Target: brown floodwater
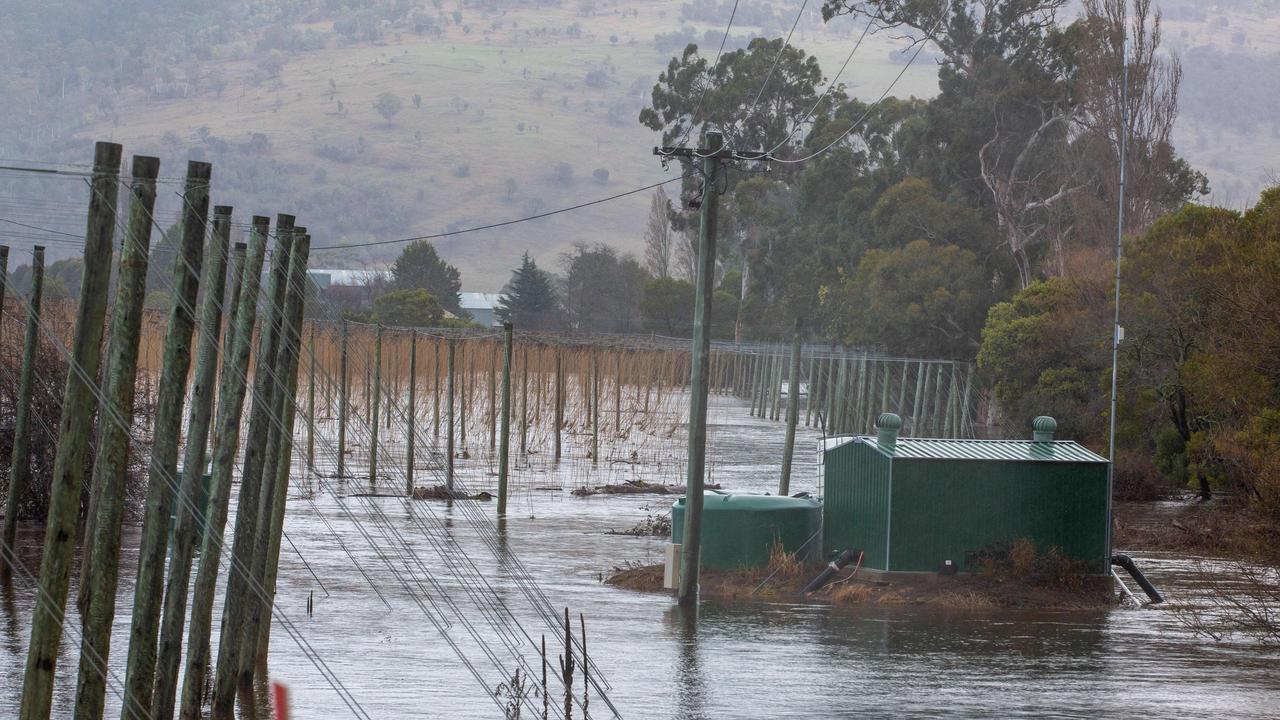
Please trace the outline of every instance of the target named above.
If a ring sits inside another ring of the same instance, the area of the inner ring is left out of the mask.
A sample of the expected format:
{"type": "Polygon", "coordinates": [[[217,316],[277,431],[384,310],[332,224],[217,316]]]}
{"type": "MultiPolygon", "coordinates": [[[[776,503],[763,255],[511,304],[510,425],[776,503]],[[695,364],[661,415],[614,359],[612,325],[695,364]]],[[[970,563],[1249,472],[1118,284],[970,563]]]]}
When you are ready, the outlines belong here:
{"type": "MultiPolygon", "coordinates": [[[[537,667],[536,641],[546,632],[553,662],[561,645],[520,589],[525,575],[491,550],[503,546],[516,555],[554,608],[586,615],[589,648],[613,705],[626,718],[809,718],[893,716],[1264,718],[1280,715],[1280,655],[1242,643],[1216,643],[1192,635],[1167,608],[1199,600],[1198,559],[1125,548],[1171,601],[1165,608],[1118,607],[1107,611],[954,611],[913,607],[833,608],[820,603],[701,604],[696,620],[679,611],[669,597],[615,589],[599,581],[614,565],[660,562],[664,539],[610,535],[669,507],[672,497],[626,495],[573,497],[569,493],[583,469],[542,463],[519,476],[508,520],[500,526],[482,521],[460,503],[413,502],[391,497],[356,497],[363,484],[323,487],[312,497],[291,496],[285,529],[302,554],[284,544],[277,606],[369,718],[492,718],[503,714],[484,687],[495,688],[516,668],[512,647],[537,667]],[[305,611],[314,592],[314,615],[305,611]]],[[[712,479],[730,489],[765,492],[776,487],[783,425],[751,418],[732,397],[713,397],[712,479]]],[[[272,638],[271,675],[290,686],[294,719],[357,717],[295,641],[276,625],[272,638]]],[[[36,588],[21,577],[0,599],[0,717],[15,717],[36,588]]],[[[138,532],[126,530],[107,715],[118,718],[138,532]]],[[[79,642],[64,634],[56,691],[57,717],[70,717],[79,642]]],[[[634,477],[681,482],[674,462],[659,471],[616,463],[599,471],[598,482],[634,477]]],[[[814,489],[814,433],[802,430],[792,491],[814,489]]],[[[38,567],[38,534],[24,533],[21,542],[25,565],[38,567]]],[[[487,467],[463,470],[471,489],[493,488],[487,467]]],[[[604,700],[592,692],[590,716],[611,717],[604,700]]],[[[491,517],[495,507],[482,501],[472,507],[491,517]]]]}

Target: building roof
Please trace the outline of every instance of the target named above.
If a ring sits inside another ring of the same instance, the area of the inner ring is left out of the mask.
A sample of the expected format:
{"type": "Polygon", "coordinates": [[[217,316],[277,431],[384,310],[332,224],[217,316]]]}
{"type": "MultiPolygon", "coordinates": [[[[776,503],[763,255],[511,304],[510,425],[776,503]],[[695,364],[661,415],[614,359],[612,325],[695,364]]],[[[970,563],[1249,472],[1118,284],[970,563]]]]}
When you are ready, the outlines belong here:
{"type": "Polygon", "coordinates": [[[990,440],[918,438],[899,438],[894,449],[890,450],[879,446],[875,437],[860,436],[858,440],[869,444],[894,459],[915,460],[975,460],[1106,463],[1106,459],[1073,441],[990,440]]]}
{"type": "Polygon", "coordinates": [[[389,280],[393,277],[390,270],[359,270],[310,268],[307,272],[314,282],[322,288],[333,286],[356,286],[365,285],[378,278],[389,280]]]}
{"type": "Polygon", "coordinates": [[[460,307],[467,309],[496,309],[501,293],[468,292],[460,292],[460,307]]]}

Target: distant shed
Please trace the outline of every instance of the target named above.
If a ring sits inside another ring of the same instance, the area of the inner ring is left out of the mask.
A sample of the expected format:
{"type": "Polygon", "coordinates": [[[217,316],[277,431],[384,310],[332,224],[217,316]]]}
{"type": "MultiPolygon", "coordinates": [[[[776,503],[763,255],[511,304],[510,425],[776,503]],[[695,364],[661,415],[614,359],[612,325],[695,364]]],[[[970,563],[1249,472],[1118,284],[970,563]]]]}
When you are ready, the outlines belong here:
{"type": "Polygon", "coordinates": [[[1042,548],[1057,547],[1067,556],[1086,562],[1091,573],[1104,574],[1108,572],[1108,461],[1073,441],[1051,439],[1056,424],[1050,417],[1037,418],[1033,440],[988,440],[897,438],[901,419],[888,412],[878,420],[878,437],[861,437],[826,451],[824,459],[824,550],[828,553],[850,548],[864,550],[863,567],[886,572],[934,572],[949,561],[960,570],[971,569],[976,554],[996,544],[1029,538],[1042,548]]]}

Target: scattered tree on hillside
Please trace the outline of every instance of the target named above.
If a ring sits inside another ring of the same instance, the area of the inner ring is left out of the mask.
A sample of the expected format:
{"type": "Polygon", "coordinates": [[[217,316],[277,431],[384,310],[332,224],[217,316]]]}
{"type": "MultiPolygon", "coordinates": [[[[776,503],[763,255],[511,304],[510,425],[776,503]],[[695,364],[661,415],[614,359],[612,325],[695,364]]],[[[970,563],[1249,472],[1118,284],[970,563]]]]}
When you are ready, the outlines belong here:
{"type": "Polygon", "coordinates": [[[455,267],[446,263],[440,258],[432,244],[425,240],[418,240],[408,244],[391,267],[394,286],[402,290],[425,289],[447,310],[456,314],[462,314],[460,307],[460,273],[455,267]]]}
{"type": "Polygon", "coordinates": [[[523,330],[543,330],[553,328],[559,320],[557,300],[550,274],[539,268],[527,252],[523,254],[520,267],[515,269],[499,298],[497,310],[499,317],[523,330]]]}
{"type": "Polygon", "coordinates": [[[403,102],[399,96],[390,92],[383,92],[377,96],[373,106],[376,112],[383,117],[386,122],[391,123],[393,118],[403,109],[403,102]]]}

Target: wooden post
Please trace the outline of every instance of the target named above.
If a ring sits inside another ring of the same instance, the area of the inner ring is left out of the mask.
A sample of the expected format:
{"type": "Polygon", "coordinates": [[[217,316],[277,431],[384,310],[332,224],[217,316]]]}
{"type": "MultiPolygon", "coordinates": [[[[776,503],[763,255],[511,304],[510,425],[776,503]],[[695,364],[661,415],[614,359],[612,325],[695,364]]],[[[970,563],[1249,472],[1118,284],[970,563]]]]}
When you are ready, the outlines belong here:
{"type": "Polygon", "coordinates": [[[491,452],[497,449],[497,419],[498,411],[497,404],[496,375],[499,350],[495,343],[490,358],[488,380],[489,434],[489,445],[491,452]]]}
{"type": "Polygon", "coordinates": [[[780,483],[778,492],[779,496],[785,497],[790,494],[790,478],[800,400],[798,387],[800,374],[799,370],[801,359],[801,327],[797,319],[791,354],[788,384],[787,425],[783,453],[780,483]]]}
{"type": "Polygon", "coordinates": [[[410,339],[408,393],[408,416],[406,432],[406,496],[412,498],[414,485],[415,455],[416,416],[416,332],[410,332],[410,339]]]}
{"type": "Polygon", "coordinates": [[[691,368],[689,378],[691,388],[686,481],[687,493],[678,600],[683,607],[696,606],[700,568],[701,529],[706,455],[706,424],[708,400],[707,379],[709,367],[713,289],[715,277],[718,176],[721,162],[718,156],[724,142],[720,132],[707,131],[706,142],[709,152],[704,153],[702,173],[703,183],[697,265],[691,368]]]}
{"type": "Polygon", "coordinates": [[[100,424],[90,492],[90,514],[86,526],[81,594],[85,601],[82,608],[82,641],[74,716],[85,720],[101,718],[105,699],[106,680],[104,664],[109,655],[111,629],[114,619],[120,548],[120,529],[125,500],[125,478],[132,425],[144,299],[159,160],[153,157],[134,155],[126,236],[121,249],[105,376],[107,388],[100,404],[100,424]]]}
{"type": "Polygon", "coordinates": [[[598,352],[593,350],[591,354],[591,374],[590,378],[591,386],[591,420],[592,464],[597,465],[599,457],[599,375],[598,352]]]}
{"type": "MultiPolygon", "coordinates": [[[[164,608],[155,671],[155,677],[148,707],[152,718],[171,718],[176,695],[191,566],[196,544],[203,532],[206,498],[202,498],[204,468],[214,404],[214,392],[219,362],[219,342],[223,318],[228,315],[223,306],[228,268],[228,252],[232,207],[219,206],[214,209],[213,230],[204,265],[204,297],[202,301],[197,359],[188,415],[187,443],[184,451],[181,484],[174,502],[176,517],[173,548],[170,554],[163,604],[164,608]]],[[[231,270],[234,297],[238,297],[245,264],[245,245],[237,244],[231,270]]]]}
{"type": "Polygon", "coordinates": [[[520,453],[522,457],[526,455],[527,451],[527,441],[529,417],[528,410],[528,347],[522,347],[521,370],[521,418],[520,425],[521,429],[520,444],[520,453]]]}
{"type": "Polygon", "coordinates": [[[440,420],[440,345],[439,339],[433,339],[433,386],[432,390],[433,404],[433,436],[435,440],[439,440],[440,420]]]}
{"type": "Polygon", "coordinates": [[[833,413],[833,400],[836,394],[835,377],[837,360],[834,355],[826,360],[826,374],[823,386],[823,404],[826,408],[822,424],[824,435],[833,435],[835,431],[833,413]]]}
{"type": "Polygon", "coordinates": [[[812,424],[814,403],[815,396],[817,389],[816,375],[817,365],[816,357],[811,354],[806,383],[807,392],[805,406],[806,410],[805,417],[805,426],[809,428],[812,424]]]}
{"type": "Polygon", "coordinates": [[[893,409],[898,414],[905,414],[904,405],[905,407],[905,397],[909,368],[909,362],[903,361],[897,401],[893,409]]]}
{"type": "Polygon", "coordinates": [[[615,354],[614,398],[615,412],[614,411],[615,429],[615,435],[621,435],[621,405],[622,369],[622,359],[621,350],[615,354]]]}
{"type": "Polygon", "coordinates": [[[247,611],[239,641],[241,645],[237,681],[241,697],[252,697],[255,662],[258,658],[259,642],[268,624],[275,584],[276,570],[290,476],[294,433],[293,429],[297,406],[296,399],[306,278],[310,239],[303,228],[294,228],[286,298],[282,313],[281,336],[275,369],[280,387],[273,405],[280,423],[268,444],[268,461],[265,465],[251,564],[253,587],[262,587],[263,597],[254,592],[246,592],[247,611]]]}
{"type": "MultiPolygon", "coordinates": [[[[158,627],[163,598],[164,565],[168,549],[171,510],[178,485],[177,463],[187,380],[191,362],[191,346],[208,214],[211,165],[192,160],[188,165],[184,197],[181,246],[174,263],[173,301],[170,309],[158,395],[141,543],[137,565],[125,686],[124,718],[141,717],[149,711],[154,680],[158,627]]],[[[225,217],[214,221],[225,223],[225,217]]]]}
{"type": "Polygon", "coordinates": [[[459,356],[457,366],[458,380],[460,385],[458,397],[458,403],[459,407],[457,416],[459,435],[458,445],[465,453],[466,447],[467,403],[467,380],[466,357],[466,345],[464,339],[458,346],[459,356]]]}
{"type": "Polygon", "coordinates": [[[28,651],[20,711],[20,720],[47,720],[51,711],[53,682],[60,641],[76,533],[76,524],[84,476],[85,462],[97,401],[95,384],[98,374],[110,270],[121,147],[113,143],[96,143],[85,242],[83,279],[70,360],[72,367],[66,378],[39,581],[43,592],[37,596],[28,651]]]}
{"type": "MultiPolygon", "coordinates": [[[[8,245],[0,245],[0,347],[4,347],[4,326],[3,322],[5,306],[6,290],[6,286],[8,274],[8,264],[10,249],[8,245]]],[[[3,565],[3,560],[0,560],[0,565],[3,565]]]]}
{"type": "Polygon", "coordinates": [[[383,328],[379,323],[376,328],[373,364],[373,383],[371,409],[369,460],[369,472],[368,479],[371,486],[376,486],[379,437],[379,428],[381,397],[382,360],[382,344],[383,328]]]}
{"type": "Polygon", "coordinates": [[[339,366],[339,401],[338,424],[338,454],[336,472],[340,480],[346,478],[345,465],[347,421],[349,410],[348,365],[348,333],[346,319],[341,319],[341,330],[339,366]]]}
{"type": "Polygon", "coordinates": [[[314,320],[310,327],[308,346],[309,370],[308,375],[307,433],[306,467],[310,469],[314,468],[315,460],[316,385],[316,376],[317,372],[315,352],[315,325],[314,320]]]}
{"type": "Polygon", "coordinates": [[[775,355],[775,369],[772,382],[771,394],[773,398],[770,415],[770,419],[775,421],[780,418],[782,409],[781,390],[783,374],[784,356],[780,351],[775,355]]]}
{"type": "Polygon", "coordinates": [[[554,432],[554,457],[557,462],[562,456],[561,434],[563,425],[564,393],[563,382],[564,378],[561,349],[557,346],[555,354],[555,363],[554,432]]]}
{"type": "Polygon", "coordinates": [[[240,436],[240,424],[247,387],[248,368],[259,295],[259,285],[270,218],[255,215],[243,273],[238,307],[235,313],[232,347],[224,360],[212,452],[212,473],[209,492],[209,506],[201,545],[200,560],[192,596],[180,714],[181,720],[199,720],[209,658],[213,603],[221,559],[222,541],[229,509],[229,498],[240,436]]]}
{"type": "Polygon", "coordinates": [[[924,361],[920,361],[917,367],[915,391],[913,395],[913,402],[911,432],[912,436],[919,437],[923,435],[918,425],[919,415],[922,403],[922,397],[923,385],[926,374],[925,365],[924,361]]]}
{"type": "Polygon", "coordinates": [[[451,497],[453,491],[454,477],[454,460],[455,418],[454,414],[455,396],[454,380],[455,370],[455,338],[450,337],[447,341],[447,365],[446,376],[447,392],[446,413],[447,417],[446,470],[446,488],[451,497]]]}
{"type": "Polygon", "coordinates": [[[498,517],[505,517],[507,506],[510,433],[510,375],[512,356],[512,346],[513,326],[509,321],[503,324],[503,357],[500,432],[498,479],[498,517]]]}
{"type": "Polygon", "coordinates": [[[18,507],[30,478],[30,415],[33,399],[34,371],[39,348],[40,311],[42,300],[45,247],[36,245],[33,249],[32,271],[32,285],[28,303],[28,315],[25,332],[22,361],[15,407],[14,437],[10,461],[10,474],[3,529],[3,545],[0,549],[0,572],[7,582],[10,566],[9,553],[16,551],[16,534],[18,507]]]}
{"type": "Polygon", "coordinates": [[[284,329],[284,310],[289,278],[289,264],[294,236],[292,216],[281,214],[277,216],[276,239],[268,282],[266,316],[260,326],[258,352],[254,367],[252,408],[249,420],[237,506],[230,565],[228,572],[214,683],[212,717],[218,720],[229,718],[234,710],[236,677],[241,647],[239,640],[246,619],[253,551],[261,508],[261,491],[265,478],[274,476],[273,459],[269,451],[279,440],[278,418],[284,390],[282,378],[276,365],[284,329]]]}

